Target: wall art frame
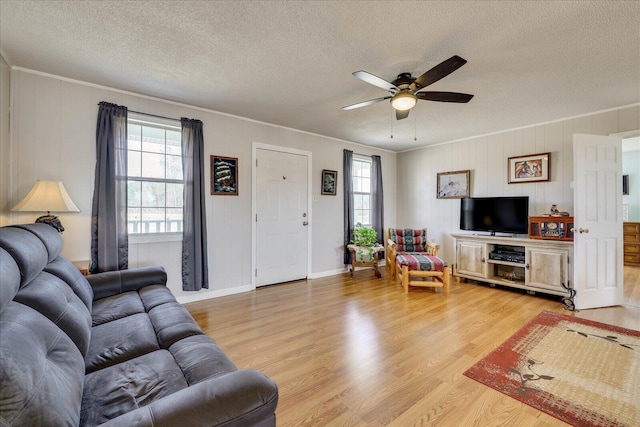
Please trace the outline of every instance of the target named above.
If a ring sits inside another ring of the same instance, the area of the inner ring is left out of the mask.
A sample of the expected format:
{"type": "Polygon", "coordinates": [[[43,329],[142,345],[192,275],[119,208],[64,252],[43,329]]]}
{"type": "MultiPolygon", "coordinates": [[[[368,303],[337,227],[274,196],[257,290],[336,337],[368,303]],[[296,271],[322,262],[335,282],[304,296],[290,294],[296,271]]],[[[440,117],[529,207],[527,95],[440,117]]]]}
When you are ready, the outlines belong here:
{"type": "Polygon", "coordinates": [[[338,172],[331,170],[322,170],[321,187],[321,195],[331,195],[335,196],[337,188],[337,176],[338,172]]]}
{"type": "Polygon", "coordinates": [[[238,158],[212,155],[210,157],[210,174],[211,195],[219,195],[238,196],[238,158]]]}
{"type": "Polygon", "coordinates": [[[551,152],[542,153],[510,157],[508,159],[508,183],[511,184],[537,182],[543,182],[550,181],[551,175],[551,152]]]}
{"type": "Polygon", "coordinates": [[[466,197],[470,197],[470,170],[462,170],[457,171],[437,173],[437,199],[457,199],[466,197]]]}

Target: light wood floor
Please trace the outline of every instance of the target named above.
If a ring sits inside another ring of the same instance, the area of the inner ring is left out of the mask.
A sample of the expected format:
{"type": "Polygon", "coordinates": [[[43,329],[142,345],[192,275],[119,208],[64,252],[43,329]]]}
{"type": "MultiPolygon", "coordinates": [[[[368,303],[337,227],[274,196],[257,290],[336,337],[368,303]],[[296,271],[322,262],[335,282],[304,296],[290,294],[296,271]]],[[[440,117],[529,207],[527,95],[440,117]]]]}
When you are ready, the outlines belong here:
{"type": "Polygon", "coordinates": [[[278,426],[520,426],[565,426],[560,421],[463,376],[464,371],[505,340],[541,311],[551,310],[640,330],[640,268],[625,267],[625,306],[583,311],[574,314],[563,311],[560,301],[471,283],[452,282],[451,294],[446,297],[435,290],[413,287],[407,296],[383,269],[383,279],[373,279],[372,270],[359,271],[352,280],[347,274],[325,278],[271,286],[251,292],[189,304],[187,308],[207,334],[213,338],[239,368],[253,368],[262,371],[278,384],[280,397],[277,413],[278,426]]]}

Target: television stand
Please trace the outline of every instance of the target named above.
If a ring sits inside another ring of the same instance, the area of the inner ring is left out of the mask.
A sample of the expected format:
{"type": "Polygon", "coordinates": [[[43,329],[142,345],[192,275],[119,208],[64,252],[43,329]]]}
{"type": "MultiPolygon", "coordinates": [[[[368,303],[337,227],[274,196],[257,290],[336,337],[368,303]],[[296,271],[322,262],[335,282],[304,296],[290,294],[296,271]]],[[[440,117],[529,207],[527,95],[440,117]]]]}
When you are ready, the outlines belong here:
{"type": "Polygon", "coordinates": [[[492,285],[500,285],[524,290],[531,294],[540,293],[561,296],[566,309],[573,310],[573,298],[575,294],[572,284],[573,269],[569,263],[573,256],[573,242],[540,240],[515,237],[482,236],[463,234],[453,234],[456,241],[456,263],[453,275],[465,279],[472,279],[492,285]]]}

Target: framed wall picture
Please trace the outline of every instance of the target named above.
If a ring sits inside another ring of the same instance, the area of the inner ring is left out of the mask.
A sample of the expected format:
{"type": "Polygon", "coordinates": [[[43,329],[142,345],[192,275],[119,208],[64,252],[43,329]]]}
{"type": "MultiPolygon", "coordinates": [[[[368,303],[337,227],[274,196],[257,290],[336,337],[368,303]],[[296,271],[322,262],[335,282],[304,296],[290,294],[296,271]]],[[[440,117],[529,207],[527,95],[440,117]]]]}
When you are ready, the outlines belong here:
{"type": "Polygon", "coordinates": [[[463,170],[451,172],[437,173],[437,198],[442,199],[450,199],[468,197],[470,196],[470,170],[463,170]]]}
{"type": "Polygon", "coordinates": [[[329,170],[322,170],[322,177],[321,184],[322,182],[321,194],[326,195],[336,195],[337,177],[337,171],[329,170]]]}
{"type": "Polygon", "coordinates": [[[238,195],[238,158],[210,155],[211,183],[211,195],[238,195]]]}
{"type": "Polygon", "coordinates": [[[508,160],[508,184],[535,182],[550,181],[550,153],[542,153],[523,156],[509,157],[508,160]]]}

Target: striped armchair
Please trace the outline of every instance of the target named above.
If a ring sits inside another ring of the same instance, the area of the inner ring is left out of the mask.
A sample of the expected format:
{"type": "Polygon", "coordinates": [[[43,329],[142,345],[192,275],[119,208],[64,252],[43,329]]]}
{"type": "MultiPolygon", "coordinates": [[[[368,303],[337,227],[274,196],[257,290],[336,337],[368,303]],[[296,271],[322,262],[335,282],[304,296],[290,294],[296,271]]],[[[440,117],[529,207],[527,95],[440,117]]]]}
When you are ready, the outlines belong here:
{"type": "Polygon", "coordinates": [[[386,232],[386,267],[390,270],[391,276],[401,280],[404,292],[408,293],[409,286],[429,287],[442,288],[445,295],[449,294],[450,286],[450,270],[446,263],[438,257],[439,245],[427,240],[427,229],[396,229],[388,228],[386,232]]]}

